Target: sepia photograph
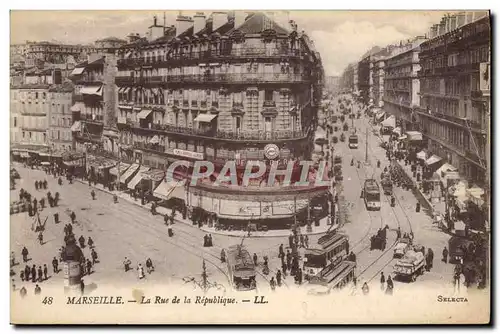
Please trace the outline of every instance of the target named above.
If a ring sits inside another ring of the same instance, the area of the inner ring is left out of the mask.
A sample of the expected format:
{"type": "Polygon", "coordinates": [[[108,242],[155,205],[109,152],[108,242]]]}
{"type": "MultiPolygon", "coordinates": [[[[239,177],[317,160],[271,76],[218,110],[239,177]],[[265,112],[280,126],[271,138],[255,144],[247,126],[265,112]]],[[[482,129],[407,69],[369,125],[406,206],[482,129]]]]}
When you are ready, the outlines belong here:
{"type": "Polygon", "coordinates": [[[404,11],[284,10],[10,10],[10,147],[10,323],[15,324],[234,324],[488,324],[491,320],[491,237],[490,233],[491,159],[491,15],[489,10],[404,11]]]}

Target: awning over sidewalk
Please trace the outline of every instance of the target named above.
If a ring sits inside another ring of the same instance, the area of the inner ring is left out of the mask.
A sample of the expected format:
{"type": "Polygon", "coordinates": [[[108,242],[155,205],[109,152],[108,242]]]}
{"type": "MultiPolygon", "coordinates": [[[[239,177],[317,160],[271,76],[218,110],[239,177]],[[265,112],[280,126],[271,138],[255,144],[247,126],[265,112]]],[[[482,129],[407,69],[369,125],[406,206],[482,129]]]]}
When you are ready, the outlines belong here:
{"type": "Polygon", "coordinates": [[[154,196],[164,200],[168,200],[174,197],[182,199],[185,199],[185,190],[183,185],[181,181],[169,180],[171,181],[163,180],[153,192],[154,196]],[[182,188],[179,190],[176,188],[182,188]]]}
{"type": "Polygon", "coordinates": [[[20,155],[22,158],[28,158],[31,156],[26,152],[21,152],[20,155]]]}
{"type": "Polygon", "coordinates": [[[416,154],[417,159],[424,160],[426,160],[427,156],[427,152],[424,150],[421,151],[416,154]]]}
{"type": "Polygon", "coordinates": [[[386,119],[381,123],[383,126],[388,127],[395,128],[396,124],[396,118],[392,115],[386,119]]]}
{"type": "Polygon", "coordinates": [[[482,197],[485,193],[485,191],[481,188],[475,185],[473,187],[466,190],[466,193],[469,200],[480,207],[484,204],[484,201],[482,197]]]}
{"type": "Polygon", "coordinates": [[[145,166],[141,166],[138,173],[137,173],[127,185],[128,189],[135,189],[136,186],[140,183],[143,178],[143,173],[147,172],[150,168],[145,166]]]}
{"type": "Polygon", "coordinates": [[[423,139],[422,135],[423,134],[417,131],[407,131],[406,134],[408,136],[408,140],[413,141],[419,141],[423,139]]]}
{"type": "Polygon", "coordinates": [[[79,75],[83,73],[85,69],[85,67],[76,67],[78,68],[74,68],[70,75],[70,76],[79,75]]]}
{"type": "Polygon", "coordinates": [[[163,170],[152,168],[152,169],[148,171],[143,173],[143,178],[149,180],[156,182],[158,182],[162,180],[165,176],[165,172],[163,170]]]}
{"type": "Polygon", "coordinates": [[[376,115],[376,117],[375,115],[377,121],[383,118],[385,114],[385,112],[383,111],[379,111],[376,115]]]}
{"type": "Polygon", "coordinates": [[[147,118],[152,111],[152,109],[145,109],[141,110],[137,116],[139,119],[143,119],[147,118]]]}
{"type": "Polygon", "coordinates": [[[120,174],[122,174],[123,175],[130,166],[130,164],[123,163],[119,163],[119,164],[112,168],[109,171],[111,175],[117,176],[120,174]]]}
{"type": "Polygon", "coordinates": [[[402,131],[400,127],[396,127],[395,129],[394,127],[393,133],[398,134],[396,135],[401,136],[401,131],[402,131]]]}
{"type": "Polygon", "coordinates": [[[156,135],[154,135],[149,141],[150,144],[158,144],[159,142],[160,141],[158,136],[156,135]]]}
{"type": "Polygon", "coordinates": [[[425,164],[428,166],[432,165],[436,163],[437,163],[442,160],[442,158],[436,155],[432,155],[430,158],[425,161],[425,164]]]}
{"type": "Polygon", "coordinates": [[[121,183],[126,183],[126,182],[133,174],[135,172],[140,168],[139,164],[133,164],[121,175],[120,180],[121,183]]]}
{"type": "Polygon", "coordinates": [[[218,115],[214,114],[200,114],[193,120],[196,122],[204,122],[209,123],[218,115]]]}
{"type": "Polygon", "coordinates": [[[84,87],[81,89],[81,93],[84,94],[89,95],[93,95],[102,96],[103,91],[102,86],[90,86],[84,87]]]}
{"type": "Polygon", "coordinates": [[[42,166],[50,166],[50,162],[44,161],[40,163],[42,166]]]}
{"type": "Polygon", "coordinates": [[[80,106],[80,104],[79,103],[75,103],[70,109],[70,111],[75,112],[79,112],[81,111],[80,106]]]}
{"type": "Polygon", "coordinates": [[[439,177],[442,183],[446,185],[447,180],[450,179],[459,179],[460,177],[458,173],[458,170],[453,166],[447,163],[444,163],[436,172],[436,173],[439,177]]]}

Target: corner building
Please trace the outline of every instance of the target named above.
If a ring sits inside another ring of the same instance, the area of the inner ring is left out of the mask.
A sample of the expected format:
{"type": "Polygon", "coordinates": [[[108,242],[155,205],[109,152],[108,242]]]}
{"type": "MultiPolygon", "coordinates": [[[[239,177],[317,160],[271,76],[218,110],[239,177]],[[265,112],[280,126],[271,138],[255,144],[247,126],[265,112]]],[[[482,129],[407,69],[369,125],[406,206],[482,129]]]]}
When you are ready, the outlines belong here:
{"type": "Polygon", "coordinates": [[[238,11],[230,16],[224,12],[215,12],[208,18],[201,12],[193,17],[179,16],[175,26],[161,27],[155,19],[149,31],[147,40],[131,35],[130,43],[120,49],[118,57],[118,123],[122,145],[135,161],[155,169],[165,170],[175,160],[208,160],[214,163],[216,176],[227,161],[236,161],[238,185],[213,185],[214,177],[177,191],[175,196],[191,210],[200,209],[217,216],[219,222],[238,225],[250,221],[272,224],[274,219],[293,223],[293,216],[305,208],[309,199],[326,192],[327,187],[310,186],[301,188],[280,186],[278,182],[272,187],[265,184],[272,160],[267,159],[264,148],[271,143],[277,146],[280,155],[275,159],[284,170],[286,163],[294,164],[292,183],[300,178],[299,160],[310,160],[312,141],[317,123],[317,108],[322,96],[323,72],[320,58],[306,34],[298,32],[295,23],[288,30],[279,25],[270,17],[262,13],[247,14],[238,11]],[[261,180],[252,180],[248,187],[242,186],[242,177],[247,161],[264,160],[269,168],[261,180]]]}

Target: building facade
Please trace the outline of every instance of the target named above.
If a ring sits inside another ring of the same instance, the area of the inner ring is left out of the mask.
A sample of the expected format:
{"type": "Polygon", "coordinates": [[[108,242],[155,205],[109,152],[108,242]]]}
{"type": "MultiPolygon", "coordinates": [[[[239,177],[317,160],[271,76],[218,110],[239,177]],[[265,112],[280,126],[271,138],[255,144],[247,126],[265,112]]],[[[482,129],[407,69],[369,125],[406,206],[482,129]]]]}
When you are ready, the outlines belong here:
{"type": "Polygon", "coordinates": [[[341,89],[342,93],[353,92],[356,90],[354,86],[354,73],[355,69],[354,69],[357,64],[356,65],[352,64],[349,64],[343,72],[340,78],[339,82],[341,89]]]}
{"type": "Polygon", "coordinates": [[[75,125],[73,129],[76,150],[84,151],[91,146],[96,146],[110,152],[118,154],[118,135],[116,110],[117,100],[117,91],[115,83],[117,72],[117,64],[115,52],[118,47],[124,45],[126,41],[113,38],[101,40],[95,43],[99,46],[94,53],[88,55],[88,60],[77,65],[69,77],[75,85],[74,96],[74,104],[71,109],[75,125]]]}
{"type": "MultiPolygon", "coordinates": [[[[160,27],[155,20],[148,33],[148,40],[137,40],[119,51],[117,84],[118,88],[118,121],[122,146],[130,151],[136,161],[153,168],[164,170],[171,163],[180,159],[213,161],[215,165],[215,173],[219,173],[226,161],[237,161],[238,186],[215,186],[207,179],[188,189],[183,198],[189,207],[199,207],[224,219],[289,219],[294,213],[294,197],[306,197],[325,190],[306,186],[301,193],[286,187],[262,187],[262,179],[244,188],[241,183],[242,174],[247,162],[257,160],[271,164],[265,152],[266,146],[276,145],[281,163],[310,158],[313,134],[317,122],[317,109],[322,97],[323,73],[320,58],[306,34],[299,33],[293,24],[289,29],[280,26],[264,13],[247,14],[238,12],[231,16],[224,12],[215,12],[208,18],[201,12],[193,17],[178,16],[175,26],[160,27]],[[271,203],[279,198],[281,202],[271,203]]],[[[303,198],[299,198],[299,206],[305,207],[303,198]]]]}
{"type": "Polygon", "coordinates": [[[417,38],[416,40],[393,50],[393,55],[385,60],[385,77],[383,101],[384,101],[384,111],[394,116],[399,120],[403,131],[417,130],[416,118],[414,112],[420,105],[420,82],[418,78],[418,73],[420,69],[419,56],[420,49],[419,45],[425,39],[421,38],[417,38]]]}
{"type": "Polygon", "coordinates": [[[48,132],[48,116],[51,105],[48,96],[50,85],[42,84],[33,84],[29,85],[23,85],[11,88],[11,144],[19,144],[45,147],[49,147],[48,132]]]}
{"type": "Polygon", "coordinates": [[[484,185],[489,163],[487,160],[489,148],[487,133],[489,125],[489,96],[485,96],[481,87],[483,82],[489,81],[489,72],[485,70],[490,64],[490,18],[487,12],[468,12],[444,18],[438,26],[433,26],[433,35],[437,30],[437,36],[421,44],[420,60],[421,68],[419,72],[420,86],[420,101],[421,107],[418,111],[418,119],[423,134],[428,140],[429,150],[459,169],[460,174],[473,183],[484,185]]]}
{"type": "Polygon", "coordinates": [[[87,45],[69,45],[57,43],[43,42],[28,42],[25,49],[26,63],[27,67],[37,66],[44,63],[59,64],[65,64],[68,57],[72,57],[78,62],[83,55],[88,54],[95,51],[95,47],[87,45]]]}
{"type": "Polygon", "coordinates": [[[373,84],[371,89],[373,102],[374,106],[382,108],[384,103],[383,101],[384,91],[385,67],[385,57],[375,57],[372,62],[372,72],[373,84]]]}
{"type": "Polygon", "coordinates": [[[48,116],[49,122],[49,127],[48,131],[49,143],[51,151],[57,151],[61,152],[66,151],[71,151],[73,148],[73,138],[71,128],[73,121],[71,112],[73,92],[74,86],[70,83],[66,83],[61,85],[56,85],[49,88],[47,95],[47,101],[49,104],[49,112],[48,116]]]}

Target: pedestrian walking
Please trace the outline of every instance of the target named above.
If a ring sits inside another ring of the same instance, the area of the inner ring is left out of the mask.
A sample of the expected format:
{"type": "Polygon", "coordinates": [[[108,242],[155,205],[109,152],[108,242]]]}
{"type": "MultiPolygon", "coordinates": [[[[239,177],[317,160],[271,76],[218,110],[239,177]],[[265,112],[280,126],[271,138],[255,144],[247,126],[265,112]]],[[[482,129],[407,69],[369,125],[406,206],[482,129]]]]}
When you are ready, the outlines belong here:
{"type": "Polygon", "coordinates": [[[41,282],[43,281],[43,271],[41,266],[39,266],[38,269],[37,273],[38,275],[38,281],[41,282]]]}
{"type": "Polygon", "coordinates": [[[272,291],[274,291],[276,287],[276,283],[274,279],[274,277],[272,277],[270,281],[270,286],[272,291]]]}
{"type": "Polygon", "coordinates": [[[287,250],[286,259],[286,263],[288,268],[292,267],[291,266],[292,258],[292,253],[291,255],[290,250],[287,250]]]}
{"type": "Polygon", "coordinates": [[[139,264],[137,268],[138,273],[138,277],[139,279],[143,279],[145,277],[144,270],[142,266],[142,264],[139,264]]]}
{"type": "Polygon", "coordinates": [[[87,259],[86,263],[87,269],[87,273],[89,276],[92,272],[92,261],[91,263],[90,259],[87,259]]]}
{"type": "Polygon", "coordinates": [[[223,248],[221,251],[221,253],[220,258],[222,263],[225,263],[226,261],[226,254],[223,248]]]}
{"type": "Polygon", "coordinates": [[[84,294],[85,286],[83,278],[80,283],[80,291],[82,295],[84,294]]]}
{"type": "Polygon", "coordinates": [[[94,244],[94,241],[93,240],[89,235],[88,239],[87,244],[88,242],[89,248],[93,248],[94,244]]]}
{"type": "Polygon", "coordinates": [[[304,238],[303,234],[300,234],[300,247],[302,248],[306,247],[304,245],[304,238]]]}
{"type": "Polygon", "coordinates": [[[40,245],[43,245],[43,234],[40,230],[39,236],[38,234],[38,239],[40,243],[40,245]]]}
{"type": "Polygon", "coordinates": [[[446,247],[447,246],[445,246],[442,253],[442,261],[445,263],[449,262],[448,261],[448,255],[449,253],[446,247]]]}
{"type": "Polygon", "coordinates": [[[36,295],[40,295],[41,293],[41,289],[37,283],[34,290],[34,294],[36,295]]]}
{"type": "Polygon", "coordinates": [[[72,211],[72,213],[70,215],[71,223],[74,224],[76,219],[76,215],[74,211],[72,211]]]}
{"type": "Polygon", "coordinates": [[[34,182],[35,186],[35,189],[38,190],[39,186],[38,181],[36,181],[34,182]]]}
{"type": "Polygon", "coordinates": [[[152,271],[154,271],[154,267],[151,259],[149,257],[146,261],[146,267],[149,275],[152,271]]]}
{"type": "Polygon", "coordinates": [[[46,264],[45,263],[43,269],[44,279],[46,280],[48,279],[47,275],[48,273],[48,269],[46,264]]]}
{"type": "Polygon", "coordinates": [[[211,234],[209,234],[208,237],[209,247],[212,247],[213,245],[213,240],[211,234]]]}
{"type": "Polygon", "coordinates": [[[279,256],[278,254],[279,258],[281,258],[285,256],[285,255],[283,247],[283,244],[280,244],[279,249],[279,256]]]}
{"type": "Polygon", "coordinates": [[[26,247],[23,247],[23,248],[21,253],[23,258],[23,262],[26,262],[24,263],[28,262],[28,255],[29,253],[26,247]]]}
{"type": "Polygon", "coordinates": [[[30,268],[28,265],[26,265],[24,270],[25,274],[25,280],[28,281],[30,280],[31,269],[30,268]]]}
{"type": "Polygon", "coordinates": [[[93,266],[96,262],[97,263],[98,256],[96,251],[94,250],[96,249],[92,249],[91,253],[92,261],[93,266]]]}
{"type": "Polygon", "coordinates": [[[288,269],[286,264],[283,260],[282,265],[282,269],[283,275],[286,275],[287,269],[288,269]]]}
{"type": "Polygon", "coordinates": [[[281,278],[282,280],[281,272],[279,269],[276,274],[276,281],[278,286],[281,286],[282,285],[282,281],[281,278]]]}
{"type": "Polygon", "coordinates": [[[42,211],[45,207],[45,199],[42,197],[40,200],[40,205],[42,211]]]}
{"type": "Polygon", "coordinates": [[[54,274],[57,274],[58,272],[58,261],[54,255],[54,257],[52,261],[53,270],[54,274]]]}
{"type": "Polygon", "coordinates": [[[386,283],[385,277],[383,272],[381,272],[380,280],[381,288],[382,292],[384,289],[385,281],[386,283]]]}
{"type": "Polygon", "coordinates": [[[306,248],[309,248],[308,245],[309,247],[309,243],[308,236],[307,233],[304,237],[304,243],[306,248]]]}
{"type": "Polygon", "coordinates": [[[20,277],[21,281],[24,281],[25,279],[25,274],[24,270],[21,270],[20,273],[20,277]]]}
{"type": "Polygon", "coordinates": [[[393,294],[393,286],[394,288],[393,282],[390,275],[389,275],[387,279],[387,285],[386,294],[391,295],[393,294]]]}
{"type": "Polygon", "coordinates": [[[128,272],[130,269],[131,262],[126,256],[125,259],[123,263],[124,264],[124,268],[125,272],[128,272]]]}
{"type": "Polygon", "coordinates": [[[367,283],[368,282],[364,282],[363,286],[362,287],[362,291],[364,295],[368,295],[369,291],[369,287],[367,283]]]}
{"type": "Polygon", "coordinates": [[[292,233],[291,233],[288,238],[289,238],[289,248],[293,248],[293,240],[294,238],[292,233]]]}
{"type": "Polygon", "coordinates": [[[20,290],[20,294],[21,298],[24,298],[26,296],[27,292],[26,288],[23,286],[20,290]]]}
{"type": "Polygon", "coordinates": [[[85,239],[82,234],[78,240],[81,248],[85,248],[85,239]]]}
{"type": "Polygon", "coordinates": [[[96,196],[95,192],[92,188],[91,193],[92,200],[95,200],[95,196],[96,196]]]}
{"type": "Polygon", "coordinates": [[[253,256],[254,265],[257,266],[258,262],[258,258],[255,252],[253,256]]]}

